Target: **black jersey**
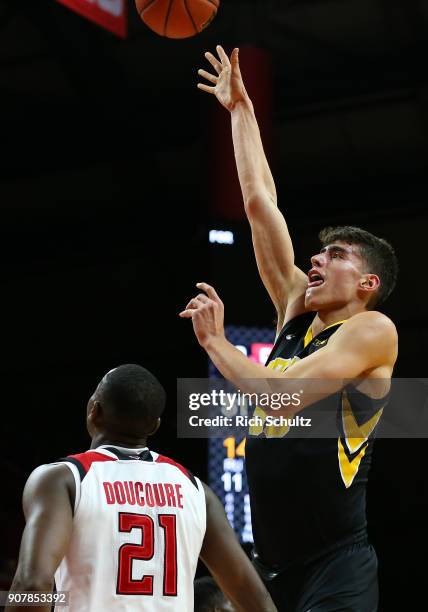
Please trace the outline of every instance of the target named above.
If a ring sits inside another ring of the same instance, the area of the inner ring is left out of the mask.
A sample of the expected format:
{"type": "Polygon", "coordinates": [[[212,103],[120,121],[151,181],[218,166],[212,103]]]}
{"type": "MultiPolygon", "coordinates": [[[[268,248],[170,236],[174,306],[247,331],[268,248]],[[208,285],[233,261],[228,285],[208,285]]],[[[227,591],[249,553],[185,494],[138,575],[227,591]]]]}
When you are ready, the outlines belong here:
{"type": "MultiPolygon", "coordinates": [[[[292,431],[265,427],[257,437],[248,437],[246,447],[246,468],[250,495],[255,549],[261,562],[273,569],[280,569],[290,564],[311,559],[341,547],[356,543],[366,538],[366,483],[371,461],[374,432],[387,398],[375,400],[353,388],[340,391],[329,398],[330,404],[329,415],[333,414],[338,427],[338,437],[304,438],[295,436],[292,431]]],[[[326,328],[314,338],[307,332],[316,314],[312,312],[299,315],[284,326],[267,361],[268,367],[283,370],[324,346],[343,321],[326,328]]],[[[323,401],[303,409],[299,414],[317,411],[323,401]]]]}

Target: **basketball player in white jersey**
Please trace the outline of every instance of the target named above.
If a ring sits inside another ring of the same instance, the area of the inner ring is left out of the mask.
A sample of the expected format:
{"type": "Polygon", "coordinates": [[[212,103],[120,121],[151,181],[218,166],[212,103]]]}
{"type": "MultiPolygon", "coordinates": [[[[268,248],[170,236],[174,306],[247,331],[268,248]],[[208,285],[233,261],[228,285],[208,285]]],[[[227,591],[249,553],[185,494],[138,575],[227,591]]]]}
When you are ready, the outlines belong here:
{"type": "MultiPolygon", "coordinates": [[[[194,608],[193,584],[198,558],[202,559],[237,609],[248,612],[271,612],[277,609],[240,546],[226,518],[222,505],[210,489],[179,464],[147,448],[146,439],[158,429],[165,401],[165,391],[152,373],[137,365],[124,365],[106,373],[87,405],[87,426],[92,442],[90,450],[38,468],[30,476],[25,486],[23,501],[26,525],[22,538],[18,566],[10,592],[24,591],[51,592],[55,582],[56,590],[69,592],[69,612],[133,611],[156,612],[191,612],[194,608]]],[[[20,607],[33,612],[49,612],[50,605],[20,607]]]]}

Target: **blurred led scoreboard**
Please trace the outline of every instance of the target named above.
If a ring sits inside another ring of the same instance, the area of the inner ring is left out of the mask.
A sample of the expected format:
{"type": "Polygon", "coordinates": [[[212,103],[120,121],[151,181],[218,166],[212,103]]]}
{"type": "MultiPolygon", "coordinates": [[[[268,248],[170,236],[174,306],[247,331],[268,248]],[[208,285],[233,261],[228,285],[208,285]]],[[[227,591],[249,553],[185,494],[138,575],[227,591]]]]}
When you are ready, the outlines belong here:
{"type": "MultiPolygon", "coordinates": [[[[245,438],[231,438],[213,438],[208,441],[209,458],[208,463],[208,479],[211,487],[222,501],[229,521],[242,543],[253,542],[250,507],[245,467],[245,438]]],[[[226,335],[229,340],[250,359],[264,365],[273,345],[275,333],[273,329],[266,328],[235,326],[226,326],[226,335]]],[[[215,367],[210,361],[209,366],[209,378],[222,378],[215,367]]]]}

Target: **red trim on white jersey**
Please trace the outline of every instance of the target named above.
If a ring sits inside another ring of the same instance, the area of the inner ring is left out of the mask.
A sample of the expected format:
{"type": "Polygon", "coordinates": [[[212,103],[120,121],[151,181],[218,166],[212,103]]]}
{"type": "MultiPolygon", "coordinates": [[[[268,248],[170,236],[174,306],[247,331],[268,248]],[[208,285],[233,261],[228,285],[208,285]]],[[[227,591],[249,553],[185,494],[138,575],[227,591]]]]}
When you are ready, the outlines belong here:
{"type": "Polygon", "coordinates": [[[182,466],[173,460],[146,449],[129,449],[108,445],[66,457],[62,460],[69,466],[76,480],[76,500],[72,534],[66,553],[54,575],[58,591],[69,591],[72,612],[96,612],[107,610],[158,612],[191,612],[194,600],[193,584],[206,527],[206,500],[201,482],[182,466]]]}
{"type": "Polygon", "coordinates": [[[195,484],[195,480],[192,474],[185,468],[182,465],[167,457],[166,456],[158,455],[159,456],[155,459],[155,463],[166,463],[176,467],[195,484]]]}
{"type": "Polygon", "coordinates": [[[66,460],[71,458],[77,460],[81,464],[87,474],[93,462],[117,461],[117,458],[105,455],[106,454],[94,451],[88,451],[86,452],[67,456],[66,460]]]}

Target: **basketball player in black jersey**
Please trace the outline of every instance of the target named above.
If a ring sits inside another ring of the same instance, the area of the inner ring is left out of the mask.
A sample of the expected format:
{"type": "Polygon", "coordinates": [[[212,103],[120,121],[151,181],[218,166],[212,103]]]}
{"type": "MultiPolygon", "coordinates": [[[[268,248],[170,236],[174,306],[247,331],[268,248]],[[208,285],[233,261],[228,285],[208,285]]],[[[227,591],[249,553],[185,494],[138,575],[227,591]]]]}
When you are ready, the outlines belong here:
{"type": "Polygon", "coordinates": [[[255,114],[241,77],[237,48],[229,58],[221,47],[217,47],[218,56],[205,54],[215,73],[199,71],[212,85],[198,84],[199,89],[214,94],[231,115],[233,143],[245,208],[250,223],[259,273],[277,311],[278,325],[275,345],[265,367],[250,361],[224,338],[223,305],[214,289],[203,282],[197,285],[203,292],[191,300],[180,316],[191,319],[197,338],[224,377],[245,390],[245,380],[275,378],[291,383],[297,379],[302,387],[315,380],[323,383],[311,399],[303,400],[299,408],[322,418],[325,402],[332,400],[339,429],[336,437],[300,439],[287,427],[260,426],[247,441],[246,464],[250,494],[255,545],[254,560],[279,610],[289,612],[330,612],[334,611],[375,612],[378,600],[376,554],[366,538],[365,492],[375,430],[386,402],[397,351],[397,334],[393,321],[374,309],[393,291],[397,274],[397,264],[393,249],[387,242],[359,228],[350,227],[328,228],[321,231],[321,251],[311,258],[311,268],[307,275],[295,266],[293,248],[284,217],[278,208],[275,186],[264,152],[255,114]],[[343,381],[358,381],[353,385],[343,381]]]}
{"type": "MultiPolygon", "coordinates": [[[[24,490],[23,501],[26,524],[21,543],[18,566],[9,594],[25,591],[49,595],[53,589],[55,572],[69,549],[76,528],[74,510],[77,485],[72,473],[62,461],[71,462],[77,467],[82,481],[89,469],[88,453],[68,457],[56,463],[40,466],[30,475],[24,490]]],[[[87,428],[92,440],[91,449],[106,449],[123,462],[137,459],[144,463],[154,461],[147,446],[147,438],[157,431],[165,402],[165,392],[159,382],[149,371],[135,364],[126,364],[109,371],[100,382],[87,407],[87,428]]],[[[276,612],[276,608],[263,584],[238,542],[228,522],[220,501],[207,486],[203,485],[206,509],[206,528],[200,555],[221,588],[232,600],[237,610],[244,612],[276,612]]],[[[129,597],[129,603],[118,599],[116,610],[144,610],[146,601],[152,609],[153,592],[144,595],[133,592],[129,597]]],[[[116,593],[116,584],[105,582],[105,575],[96,568],[93,582],[108,592],[116,593]]],[[[25,612],[50,612],[51,605],[25,605],[21,597],[20,611],[25,612]]],[[[69,612],[84,612],[95,609],[93,600],[85,607],[73,605],[72,591],[69,612]]],[[[179,610],[173,596],[158,602],[160,608],[179,610]]],[[[74,571],[79,572],[80,562],[87,568],[91,566],[90,559],[75,559],[74,571]]],[[[141,545],[136,545],[132,557],[143,563],[144,558],[137,550],[141,545]]],[[[84,580],[79,582],[75,590],[92,589],[84,580]]],[[[101,530],[108,525],[100,515],[101,530]]],[[[186,547],[185,555],[193,556],[194,552],[186,547]]],[[[143,529],[138,526],[144,545],[143,529]]],[[[93,530],[99,528],[94,520],[93,530]]],[[[6,612],[16,608],[7,606],[6,612]]],[[[40,594],[38,601],[45,601],[40,594]]],[[[159,565],[164,566],[160,556],[159,565]]],[[[109,554],[116,555],[112,548],[109,554]]],[[[194,477],[181,467],[195,481],[194,477]]],[[[142,565],[138,571],[144,572],[142,565]]],[[[119,505],[122,510],[127,506],[119,505]]]]}

